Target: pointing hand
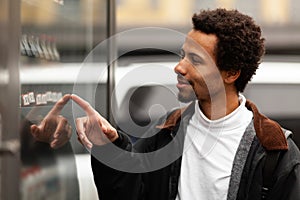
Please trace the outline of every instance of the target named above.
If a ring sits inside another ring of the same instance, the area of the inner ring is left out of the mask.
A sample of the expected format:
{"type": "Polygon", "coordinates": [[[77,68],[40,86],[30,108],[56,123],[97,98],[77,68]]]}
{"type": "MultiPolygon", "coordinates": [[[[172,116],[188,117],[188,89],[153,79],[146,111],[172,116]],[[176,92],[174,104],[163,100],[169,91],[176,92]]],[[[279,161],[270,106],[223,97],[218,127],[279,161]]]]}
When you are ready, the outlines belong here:
{"type": "Polygon", "coordinates": [[[79,141],[85,146],[90,149],[91,149],[93,145],[103,145],[114,141],[118,138],[118,134],[115,128],[93,108],[91,106],[88,102],[79,97],[79,96],[72,94],[71,99],[76,103],[85,111],[86,115],[85,117],[77,118],[76,121],[76,127],[79,141]]]}

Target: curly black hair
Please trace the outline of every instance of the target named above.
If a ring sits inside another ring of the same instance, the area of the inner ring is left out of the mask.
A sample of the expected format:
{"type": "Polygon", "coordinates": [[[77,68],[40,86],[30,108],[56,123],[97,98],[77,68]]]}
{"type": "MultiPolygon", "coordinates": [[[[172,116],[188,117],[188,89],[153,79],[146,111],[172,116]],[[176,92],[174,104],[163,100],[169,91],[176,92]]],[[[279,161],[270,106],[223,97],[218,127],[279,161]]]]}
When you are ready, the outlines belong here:
{"type": "Polygon", "coordinates": [[[219,70],[230,71],[241,71],[239,78],[235,81],[235,85],[238,92],[243,92],[247,84],[255,73],[261,61],[261,59],[265,52],[264,42],[265,40],[262,36],[260,27],[256,25],[253,19],[249,16],[243,14],[236,10],[228,10],[219,8],[214,10],[203,10],[198,14],[194,14],[192,18],[194,29],[207,34],[215,34],[218,39],[214,52],[216,56],[216,64],[219,70]]]}

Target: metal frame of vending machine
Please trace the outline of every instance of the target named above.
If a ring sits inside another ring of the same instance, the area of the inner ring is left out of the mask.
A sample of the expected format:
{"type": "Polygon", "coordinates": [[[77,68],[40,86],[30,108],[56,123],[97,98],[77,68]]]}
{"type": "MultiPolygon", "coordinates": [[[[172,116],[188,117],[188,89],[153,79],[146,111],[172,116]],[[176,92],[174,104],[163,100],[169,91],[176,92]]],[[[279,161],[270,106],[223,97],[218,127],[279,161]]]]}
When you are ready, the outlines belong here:
{"type": "Polygon", "coordinates": [[[110,38],[107,43],[108,47],[108,58],[107,63],[109,64],[108,68],[107,91],[107,117],[110,122],[114,125],[115,125],[115,123],[110,111],[112,106],[115,106],[111,104],[112,100],[111,97],[112,99],[111,93],[112,95],[115,85],[115,71],[117,54],[116,46],[116,42],[113,36],[116,32],[116,4],[115,0],[108,0],[107,3],[107,37],[110,38]]]}
{"type": "Polygon", "coordinates": [[[20,167],[19,154],[20,145],[19,140],[19,86],[19,73],[18,69],[19,57],[19,44],[20,22],[20,0],[1,0],[0,5],[0,98],[0,173],[0,199],[5,200],[12,199],[10,200],[20,199],[19,188],[19,171],[20,167]]]}

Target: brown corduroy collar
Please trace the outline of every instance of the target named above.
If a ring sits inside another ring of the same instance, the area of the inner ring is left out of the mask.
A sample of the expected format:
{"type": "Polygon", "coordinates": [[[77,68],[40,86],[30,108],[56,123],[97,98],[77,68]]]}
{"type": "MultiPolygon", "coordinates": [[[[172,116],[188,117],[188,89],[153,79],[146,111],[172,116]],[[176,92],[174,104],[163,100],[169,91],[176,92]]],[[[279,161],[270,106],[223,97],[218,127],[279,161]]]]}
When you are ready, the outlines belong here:
{"type": "Polygon", "coordinates": [[[254,127],[256,132],[256,134],[263,147],[267,149],[268,150],[287,150],[288,146],[287,141],[282,129],[278,123],[268,118],[264,115],[260,113],[255,105],[251,101],[247,100],[246,102],[246,106],[249,110],[253,112],[254,120],[253,118],[254,123],[254,127]]]}
{"type": "MultiPolygon", "coordinates": [[[[247,109],[253,112],[253,119],[255,131],[258,138],[263,147],[267,150],[287,150],[288,148],[287,141],[282,129],[278,123],[268,118],[264,115],[260,113],[255,105],[255,104],[248,100],[247,99],[246,104],[247,109]]],[[[186,109],[194,105],[193,103],[188,106],[180,109],[175,110],[166,120],[162,125],[155,126],[158,128],[161,129],[168,129],[172,130],[181,118],[181,117],[186,109]]]]}

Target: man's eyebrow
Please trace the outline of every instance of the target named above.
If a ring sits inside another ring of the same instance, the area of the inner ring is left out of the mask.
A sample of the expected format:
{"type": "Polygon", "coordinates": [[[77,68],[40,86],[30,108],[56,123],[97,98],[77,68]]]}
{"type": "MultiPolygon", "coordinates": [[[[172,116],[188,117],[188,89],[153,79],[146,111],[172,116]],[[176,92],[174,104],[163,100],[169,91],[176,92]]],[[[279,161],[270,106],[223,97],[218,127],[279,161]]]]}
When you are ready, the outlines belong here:
{"type": "Polygon", "coordinates": [[[180,48],[179,55],[184,54],[186,56],[195,56],[200,59],[201,59],[202,62],[205,62],[206,58],[205,60],[206,55],[205,57],[206,54],[201,52],[201,51],[198,53],[196,53],[192,51],[191,52],[188,50],[191,50],[186,48],[187,50],[186,52],[184,45],[180,48]]]}
{"type": "Polygon", "coordinates": [[[197,54],[193,52],[189,52],[189,53],[186,54],[190,56],[191,56],[195,57],[194,56],[200,59],[202,59],[200,60],[204,62],[205,60],[202,55],[197,54]]]}

